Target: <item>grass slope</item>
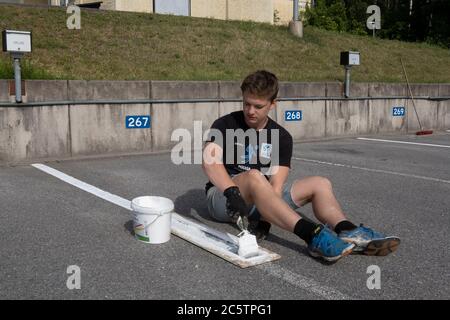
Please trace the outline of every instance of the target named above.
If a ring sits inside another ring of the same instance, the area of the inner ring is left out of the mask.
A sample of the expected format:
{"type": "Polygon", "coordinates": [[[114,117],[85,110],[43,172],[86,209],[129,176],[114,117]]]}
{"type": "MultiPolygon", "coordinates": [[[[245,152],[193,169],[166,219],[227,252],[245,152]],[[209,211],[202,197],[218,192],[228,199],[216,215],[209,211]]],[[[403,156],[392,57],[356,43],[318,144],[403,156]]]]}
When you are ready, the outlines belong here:
{"type": "MultiPolygon", "coordinates": [[[[361,52],[362,65],[352,69],[352,80],[360,82],[403,82],[404,78],[399,60],[403,57],[411,82],[450,82],[450,50],[424,44],[400,42],[326,31],[306,26],[304,39],[297,39],[289,33],[287,27],[275,26],[259,23],[230,21],[151,14],[90,10],[82,9],[80,30],[69,30],[66,26],[66,21],[69,16],[62,8],[31,7],[0,5],[0,29],[29,30],[33,32],[33,52],[24,58],[23,75],[24,79],[97,79],[120,80],[240,80],[251,71],[264,68],[276,73],[282,81],[343,81],[344,70],[339,64],[339,52],[346,50],[356,50],[361,52]]],[[[0,78],[13,78],[11,58],[3,52],[0,56],[0,78]]]]}

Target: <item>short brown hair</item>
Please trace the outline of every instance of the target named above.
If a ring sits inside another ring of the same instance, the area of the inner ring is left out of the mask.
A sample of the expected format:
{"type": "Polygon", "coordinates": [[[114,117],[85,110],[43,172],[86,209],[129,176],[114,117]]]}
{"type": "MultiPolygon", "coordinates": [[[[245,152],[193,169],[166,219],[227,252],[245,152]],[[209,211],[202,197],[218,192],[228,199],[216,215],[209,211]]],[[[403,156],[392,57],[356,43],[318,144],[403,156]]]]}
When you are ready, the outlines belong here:
{"type": "Polygon", "coordinates": [[[279,89],[278,80],[274,74],[264,70],[259,70],[247,76],[244,80],[241,86],[242,93],[249,93],[254,95],[260,98],[267,98],[271,101],[275,100],[278,94],[279,89]]]}

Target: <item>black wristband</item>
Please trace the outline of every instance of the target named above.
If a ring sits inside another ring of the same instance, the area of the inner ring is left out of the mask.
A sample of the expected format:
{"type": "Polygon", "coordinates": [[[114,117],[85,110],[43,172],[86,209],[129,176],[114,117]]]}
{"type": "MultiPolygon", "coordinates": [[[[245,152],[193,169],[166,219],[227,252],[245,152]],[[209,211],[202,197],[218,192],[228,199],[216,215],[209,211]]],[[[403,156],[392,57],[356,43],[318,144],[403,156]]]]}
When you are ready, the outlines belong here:
{"type": "Polygon", "coordinates": [[[237,194],[240,195],[240,191],[238,187],[236,186],[232,186],[228,188],[223,192],[223,195],[228,198],[229,196],[233,194],[237,194]]]}

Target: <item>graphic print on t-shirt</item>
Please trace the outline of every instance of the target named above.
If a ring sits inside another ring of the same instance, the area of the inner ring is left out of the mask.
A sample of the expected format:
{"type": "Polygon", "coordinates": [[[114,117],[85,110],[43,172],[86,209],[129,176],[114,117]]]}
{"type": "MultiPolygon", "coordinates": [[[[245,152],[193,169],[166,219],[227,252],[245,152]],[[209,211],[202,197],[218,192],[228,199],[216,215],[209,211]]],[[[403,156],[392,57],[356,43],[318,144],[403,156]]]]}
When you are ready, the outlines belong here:
{"type": "Polygon", "coordinates": [[[260,157],[267,158],[271,158],[272,148],[272,144],[266,143],[262,143],[261,148],[261,150],[260,157]]]}
{"type": "Polygon", "coordinates": [[[241,158],[244,162],[246,165],[252,163],[257,163],[255,159],[252,158],[257,155],[258,145],[254,146],[250,144],[245,148],[245,152],[244,155],[241,156],[241,158]]]}

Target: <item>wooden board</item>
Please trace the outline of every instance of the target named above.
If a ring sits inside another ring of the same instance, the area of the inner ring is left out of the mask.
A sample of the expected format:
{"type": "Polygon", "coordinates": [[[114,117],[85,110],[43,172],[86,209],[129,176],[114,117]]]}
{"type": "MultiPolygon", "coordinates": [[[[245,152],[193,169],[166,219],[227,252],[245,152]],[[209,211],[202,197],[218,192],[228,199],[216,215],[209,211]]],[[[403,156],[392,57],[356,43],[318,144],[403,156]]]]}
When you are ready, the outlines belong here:
{"type": "Polygon", "coordinates": [[[237,254],[238,248],[238,238],[233,235],[215,230],[205,225],[185,218],[176,213],[172,213],[172,225],[171,230],[173,234],[206,250],[222,258],[231,263],[243,268],[254,266],[264,263],[277,260],[281,258],[281,256],[264,248],[260,247],[258,255],[250,258],[245,259],[237,254]]]}

